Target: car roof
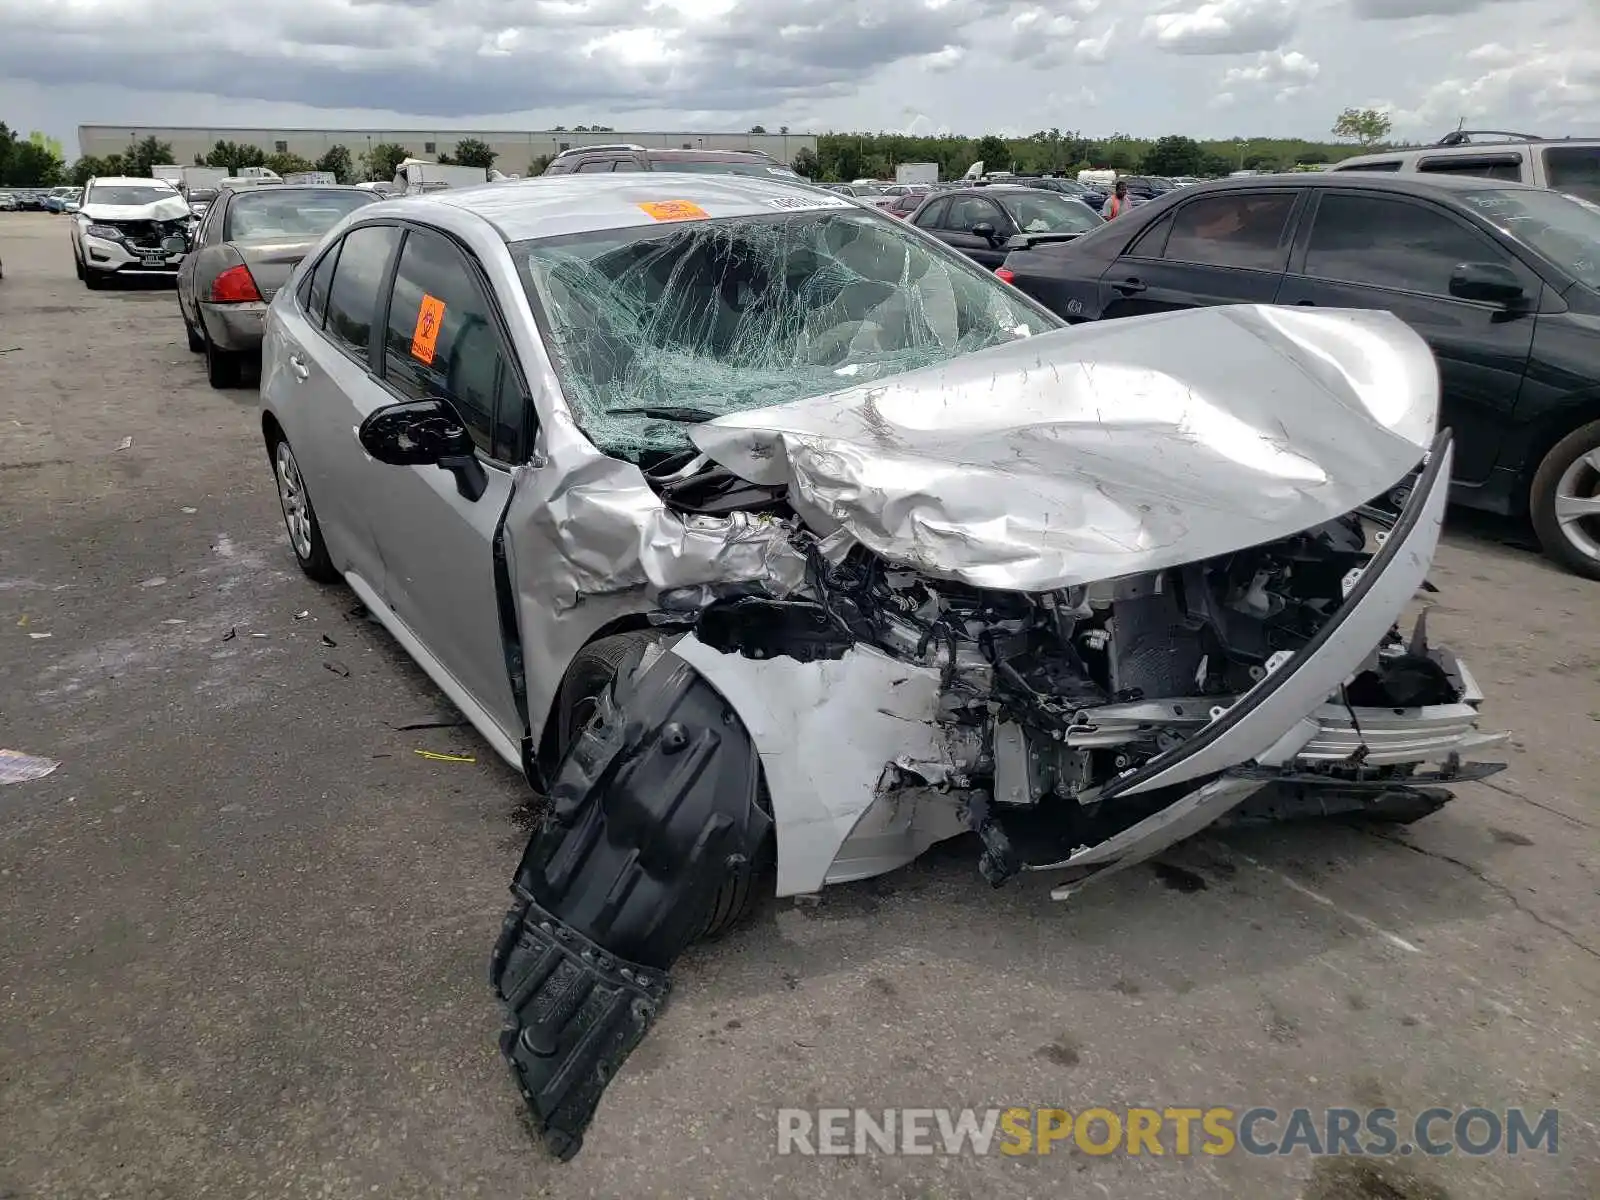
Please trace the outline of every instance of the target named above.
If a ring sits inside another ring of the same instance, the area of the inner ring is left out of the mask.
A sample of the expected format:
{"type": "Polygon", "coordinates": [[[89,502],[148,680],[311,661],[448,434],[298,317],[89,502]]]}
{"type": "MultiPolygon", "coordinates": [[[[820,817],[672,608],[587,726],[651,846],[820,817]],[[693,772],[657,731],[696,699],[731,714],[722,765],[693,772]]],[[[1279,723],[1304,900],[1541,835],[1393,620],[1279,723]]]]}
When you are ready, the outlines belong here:
{"type": "Polygon", "coordinates": [[[1523,183],[1479,177],[1444,174],[1351,171],[1319,172],[1289,172],[1205,181],[1180,190],[1185,198],[1222,191],[1253,190],[1266,186],[1327,187],[1359,187],[1372,190],[1412,193],[1431,191],[1450,193],[1489,190],[1543,190],[1523,183]]]}
{"type": "Polygon", "coordinates": [[[769,179],[758,176],[653,171],[616,174],[557,174],[389,199],[373,206],[363,215],[370,219],[383,215],[423,214],[439,206],[470,212],[489,222],[508,241],[613,229],[650,226],[662,220],[641,206],[678,202],[694,204],[709,217],[772,216],[793,206],[797,197],[812,201],[808,207],[860,209],[858,205],[827,191],[776,175],[769,179]]]}

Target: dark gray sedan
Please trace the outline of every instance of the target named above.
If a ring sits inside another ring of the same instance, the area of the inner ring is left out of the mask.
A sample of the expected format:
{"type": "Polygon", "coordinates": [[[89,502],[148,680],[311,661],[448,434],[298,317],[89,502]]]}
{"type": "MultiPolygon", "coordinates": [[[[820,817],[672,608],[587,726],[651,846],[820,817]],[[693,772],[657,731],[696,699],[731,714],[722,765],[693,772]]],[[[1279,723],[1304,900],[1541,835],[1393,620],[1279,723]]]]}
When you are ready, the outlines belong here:
{"type": "Polygon", "coordinates": [[[380,199],[375,193],[354,187],[322,185],[240,189],[222,187],[195,232],[178,274],[177,296],[190,350],[206,355],[208,381],[216,388],[237,387],[246,357],[259,353],[266,307],[300,261],[338,221],[357,208],[380,199]]]}

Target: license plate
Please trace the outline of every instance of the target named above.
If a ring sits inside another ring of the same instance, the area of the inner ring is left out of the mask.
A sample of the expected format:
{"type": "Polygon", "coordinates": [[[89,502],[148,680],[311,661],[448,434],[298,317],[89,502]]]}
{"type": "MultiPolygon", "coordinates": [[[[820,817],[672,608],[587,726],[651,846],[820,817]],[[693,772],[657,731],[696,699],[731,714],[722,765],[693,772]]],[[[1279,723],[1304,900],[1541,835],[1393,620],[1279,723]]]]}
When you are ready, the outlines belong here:
{"type": "Polygon", "coordinates": [[[142,255],[142,262],[147,265],[164,265],[166,257],[164,252],[158,251],[153,252],[144,252],[142,255]]]}

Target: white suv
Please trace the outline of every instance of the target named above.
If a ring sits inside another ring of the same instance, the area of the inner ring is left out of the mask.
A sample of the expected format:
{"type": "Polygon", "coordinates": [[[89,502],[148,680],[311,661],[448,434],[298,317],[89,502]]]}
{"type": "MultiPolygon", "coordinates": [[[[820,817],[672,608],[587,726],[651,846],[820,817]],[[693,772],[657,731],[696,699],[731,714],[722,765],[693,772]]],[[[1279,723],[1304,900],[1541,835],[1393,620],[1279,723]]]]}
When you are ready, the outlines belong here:
{"type": "Polygon", "coordinates": [[[183,254],[162,248],[163,239],[184,234],[191,214],[188,203],[172,184],[146,177],[107,177],[88,180],[81,205],[71,223],[71,237],[76,273],[89,289],[103,288],[116,275],[157,274],[175,278],[183,254]]]}
{"type": "Polygon", "coordinates": [[[1367,171],[1448,174],[1514,181],[1559,191],[1600,204],[1600,139],[1546,139],[1531,135],[1491,131],[1457,130],[1431,146],[1353,157],[1333,165],[1331,171],[1367,171]]]}

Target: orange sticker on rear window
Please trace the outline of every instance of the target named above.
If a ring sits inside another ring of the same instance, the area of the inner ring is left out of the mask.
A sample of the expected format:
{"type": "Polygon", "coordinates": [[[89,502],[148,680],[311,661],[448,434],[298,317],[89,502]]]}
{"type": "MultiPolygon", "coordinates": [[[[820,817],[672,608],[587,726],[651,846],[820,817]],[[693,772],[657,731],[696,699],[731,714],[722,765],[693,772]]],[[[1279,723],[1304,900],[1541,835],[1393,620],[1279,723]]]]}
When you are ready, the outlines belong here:
{"type": "Polygon", "coordinates": [[[412,356],[425,364],[432,364],[446,306],[444,302],[425,293],[421,300],[410,350],[412,356]]]}
{"type": "Polygon", "coordinates": [[[657,221],[676,221],[700,219],[707,219],[709,215],[704,209],[692,202],[681,200],[662,201],[641,203],[637,206],[657,221]]]}

